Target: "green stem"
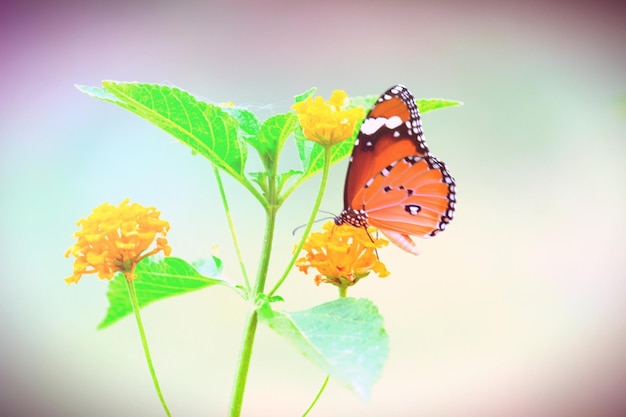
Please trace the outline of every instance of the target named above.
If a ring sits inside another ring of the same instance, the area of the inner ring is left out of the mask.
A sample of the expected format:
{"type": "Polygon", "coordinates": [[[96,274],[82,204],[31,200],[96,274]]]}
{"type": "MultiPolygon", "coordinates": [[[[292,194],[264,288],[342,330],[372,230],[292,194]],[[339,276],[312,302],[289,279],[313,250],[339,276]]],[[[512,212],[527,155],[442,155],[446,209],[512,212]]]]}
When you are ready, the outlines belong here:
{"type": "MultiPolygon", "coordinates": [[[[273,240],[276,218],[276,214],[278,209],[277,205],[272,204],[276,196],[275,187],[270,186],[271,188],[268,199],[270,202],[266,212],[267,216],[266,228],[265,233],[259,268],[251,300],[251,307],[246,321],[243,340],[238,363],[231,402],[230,417],[239,417],[241,412],[253,346],[258,320],[258,312],[256,302],[256,298],[263,293],[266,280],[273,240]]],[[[275,184],[274,180],[270,178],[269,184],[275,184]]]]}
{"type": "Polygon", "coordinates": [[[345,286],[343,285],[338,287],[339,289],[339,298],[344,298],[347,296],[347,292],[348,286],[345,286]]]}
{"type": "Polygon", "coordinates": [[[292,269],[299,255],[312,227],[323,197],[327,182],[331,161],[331,151],[332,147],[325,147],[324,152],[324,164],[320,184],[314,205],[301,239],[294,251],[291,259],[283,274],[268,294],[271,297],[278,289],[282,284],[292,269]]]}
{"type": "Polygon", "coordinates": [[[306,417],[313,408],[321,396],[325,389],[329,381],[330,375],[327,375],[321,387],[316,396],[311,404],[302,416],[302,417],[306,417]]]}
{"type": "Polygon", "coordinates": [[[252,352],[255,334],[258,322],[257,310],[255,306],[252,306],[247,318],[243,339],[233,391],[231,402],[230,417],[240,417],[244,395],[252,352]]]}
{"type": "Polygon", "coordinates": [[[133,281],[125,279],[126,281],[130,299],[133,309],[140,335],[147,363],[157,394],[167,416],[171,417],[171,414],[167,406],[160,387],[152,361],[145,333],[140,314],[140,311],[133,281]]]}
{"type": "Polygon", "coordinates": [[[247,294],[250,294],[251,285],[247,273],[243,259],[237,235],[227,199],[219,171],[218,166],[213,165],[214,172],[218,186],[224,209],[227,219],[233,242],[244,280],[247,294]]]}

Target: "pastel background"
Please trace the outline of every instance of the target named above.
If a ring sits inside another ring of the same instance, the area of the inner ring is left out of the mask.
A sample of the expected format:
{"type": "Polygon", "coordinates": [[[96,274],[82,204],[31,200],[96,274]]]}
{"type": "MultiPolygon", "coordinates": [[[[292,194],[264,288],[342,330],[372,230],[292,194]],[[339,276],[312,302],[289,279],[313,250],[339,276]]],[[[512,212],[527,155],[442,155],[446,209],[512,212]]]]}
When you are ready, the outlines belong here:
{"type": "MultiPolygon", "coordinates": [[[[391,343],[390,357],[368,403],[332,381],[311,416],[605,416],[626,414],[626,292],[624,250],[626,246],[626,82],[625,13],[619,2],[289,1],[225,2],[20,2],[0,10],[0,325],[0,416],[163,416],[147,371],[135,325],[129,318],[101,332],[94,329],[106,311],[106,284],[90,277],[69,288],[63,281],[73,266],[63,256],[79,219],[103,202],[119,203],[124,197],[159,208],[172,225],[170,239],[175,255],[191,260],[206,257],[216,243],[230,279],[240,278],[209,164],[157,128],[117,107],[90,98],[74,89],[73,84],[98,85],[103,79],[168,83],[212,102],[232,101],[267,115],[288,109],[293,96],[315,85],[326,98],[337,87],[353,95],[378,94],[397,82],[405,85],[418,97],[442,97],[464,101],[465,106],[424,115],[424,130],[433,154],[446,162],[458,182],[458,212],[448,230],[435,239],[418,242],[423,254],[416,258],[392,247],[380,253],[392,274],[388,279],[367,278],[350,295],[373,299],[384,316],[391,343]]],[[[245,309],[237,297],[220,287],[151,305],[142,312],[164,392],[174,416],[221,416],[227,411],[245,309]]],[[[299,416],[305,410],[325,376],[271,332],[261,327],[252,361],[244,416],[299,416]]],[[[306,221],[317,179],[312,179],[281,210],[271,278],[284,268],[295,240],[290,230],[306,221]]],[[[257,204],[233,180],[225,179],[251,274],[257,261],[262,214],[257,204]]],[[[305,309],[336,297],[333,288],[315,287],[311,277],[294,272],[282,290],[285,309],[305,309]]],[[[338,213],[341,208],[345,161],[334,168],[323,208],[338,213]]]]}

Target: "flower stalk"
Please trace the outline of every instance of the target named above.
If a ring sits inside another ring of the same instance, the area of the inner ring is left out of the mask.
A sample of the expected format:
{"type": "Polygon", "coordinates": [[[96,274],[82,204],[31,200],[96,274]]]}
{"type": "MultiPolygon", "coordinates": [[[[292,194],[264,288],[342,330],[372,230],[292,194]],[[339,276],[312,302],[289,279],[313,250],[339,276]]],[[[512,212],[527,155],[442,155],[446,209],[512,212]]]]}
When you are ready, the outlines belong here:
{"type": "Polygon", "coordinates": [[[238,236],[236,232],[233,220],[221,177],[219,170],[214,164],[213,166],[214,172],[220,195],[226,216],[229,228],[235,249],[237,257],[244,280],[245,289],[248,294],[251,290],[251,286],[241,251],[241,245],[240,247],[238,236]]]}
{"type": "Polygon", "coordinates": [[[129,295],[140,336],[146,360],[152,380],[160,402],[167,416],[171,417],[171,414],[162,393],[160,386],[152,360],[147,340],[142,321],[137,297],[134,286],[134,280],[125,278],[129,295]]]}
{"type": "Polygon", "coordinates": [[[230,417],[240,417],[243,400],[258,321],[258,307],[256,304],[258,296],[263,294],[267,277],[271,252],[273,244],[276,216],[279,208],[276,176],[277,166],[276,162],[271,169],[273,170],[268,177],[268,187],[266,213],[266,226],[263,241],[259,266],[255,283],[251,293],[248,294],[249,306],[249,310],[244,329],[244,334],[236,373],[231,401],[230,417]]]}
{"type": "Polygon", "coordinates": [[[299,254],[303,247],[310,232],[321,203],[327,183],[331,159],[331,153],[332,147],[326,147],[324,150],[324,163],[320,183],[315,201],[309,218],[301,238],[295,249],[289,262],[282,275],[268,294],[270,297],[275,294],[278,289],[285,280],[295,264],[299,254]]]}
{"type": "Polygon", "coordinates": [[[240,417],[249,368],[258,321],[258,307],[255,303],[258,295],[263,293],[268,271],[270,255],[272,247],[276,216],[277,207],[267,210],[267,218],[265,235],[263,241],[263,248],[261,252],[261,261],[254,288],[249,301],[249,310],[244,329],[244,334],[234,383],[232,399],[231,400],[230,417],[240,417]]]}

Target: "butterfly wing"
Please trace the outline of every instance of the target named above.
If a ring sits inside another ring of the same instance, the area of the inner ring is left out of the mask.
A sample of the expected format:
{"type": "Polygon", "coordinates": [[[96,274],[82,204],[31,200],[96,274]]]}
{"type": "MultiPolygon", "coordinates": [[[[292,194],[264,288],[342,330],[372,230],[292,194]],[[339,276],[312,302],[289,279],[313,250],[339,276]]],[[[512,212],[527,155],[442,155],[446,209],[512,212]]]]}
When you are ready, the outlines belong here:
{"type": "Polygon", "coordinates": [[[365,119],[358,134],[349,163],[344,191],[344,208],[350,207],[355,195],[360,191],[364,184],[391,163],[405,156],[428,153],[428,148],[423,138],[420,116],[414,98],[404,86],[396,85],[381,95],[365,119]]]}
{"type": "Polygon", "coordinates": [[[370,186],[364,188],[357,198],[367,210],[369,224],[382,230],[389,230],[421,237],[430,237],[443,230],[453,217],[455,204],[454,181],[444,164],[431,156],[410,156],[402,159],[390,166],[389,174],[385,176],[379,173],[372,180],[370,186]]]}
{"type": "Polygon", "coordinates": [[[365,213],[367,224],[376,227],[400,247],[412,253],[419,253],[409,235],[429,237],[444,229],[453,216],[456,202],[455,183],[445,164],[431,155],[423,137],[420,117],[413,96],[403,86],[394,86],[382,95],[369,113],[360,129],[349,165],[344,192],[344,210],[341,216],[343,222],[355,225],[364,223],[353,219],[354,213],[365,213]]]}

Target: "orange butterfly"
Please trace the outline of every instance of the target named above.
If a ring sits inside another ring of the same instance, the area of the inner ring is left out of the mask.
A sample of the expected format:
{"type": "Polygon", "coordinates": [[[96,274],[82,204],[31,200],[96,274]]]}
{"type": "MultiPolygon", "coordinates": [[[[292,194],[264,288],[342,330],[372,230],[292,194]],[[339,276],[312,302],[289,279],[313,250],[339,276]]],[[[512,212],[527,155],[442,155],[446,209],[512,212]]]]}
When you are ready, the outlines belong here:
{"type": "Polygon", "coordinates": [[[453,218],[456,202],[455,181],[443,162],[431,155],[424,139],[419,113],[413,96],[404,86],[396,85],[381,95],[366,117],[360,128],[349,163],[344,190],[344,209],[335,219],[336,225],[347,224],[357,227],[374,226],[396,245],[416,255],[419,251],[409,235],[414,235],[426,238],[434,235],[443,230],[453,218]]]}

